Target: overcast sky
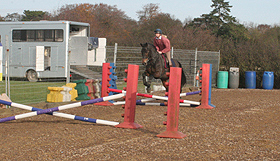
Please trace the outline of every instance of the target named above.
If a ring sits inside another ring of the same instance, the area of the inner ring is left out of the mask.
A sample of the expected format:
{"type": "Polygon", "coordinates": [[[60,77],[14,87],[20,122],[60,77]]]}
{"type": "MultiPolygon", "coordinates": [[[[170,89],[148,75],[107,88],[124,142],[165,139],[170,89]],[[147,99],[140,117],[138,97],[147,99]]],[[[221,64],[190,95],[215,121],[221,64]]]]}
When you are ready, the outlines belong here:
{"type": "MultiPolygon", "coordinates": [[[[0,15],[3,17],[7,15],[7,13],[16,13],[23,14],[23,10],[29,10],[33,11],[35,10],[51,12],[51,13],[66,4],[88,3],[92,4],[96,4],[102,3],[110,5],[116,5],[119,10],[125,11],[126,15],[136,20],[138,20],[136,12],[142,9],[144,5],[151,3],[159,4],[161,12],[168,13],[174,16],[179,19],[183,22],[187,18],[194,18],[198,17],[203,14],[208,14],[212,10],[211,6],[212,2],[211,0],[101,0],[103,1],[97,0],[98,1],[88,0],[0,0],[0,15]]],[[[231,9],[231,15],[237,18],[242,24],[247,23],[275,25],[274,24],[280,25],[280,0],[228,0],[233,7],[231,9]]]]}

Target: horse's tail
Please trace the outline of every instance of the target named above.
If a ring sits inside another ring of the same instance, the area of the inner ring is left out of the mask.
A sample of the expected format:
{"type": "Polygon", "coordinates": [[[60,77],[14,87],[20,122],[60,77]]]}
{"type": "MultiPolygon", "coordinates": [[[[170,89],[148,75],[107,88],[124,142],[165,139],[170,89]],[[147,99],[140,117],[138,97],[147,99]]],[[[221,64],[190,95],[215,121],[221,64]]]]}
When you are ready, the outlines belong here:
{"type": "Polygon", "coordinates": [[[181,66],[182,70],[181,83],[181,89],[186,83],[186,77],[182,66],[180,62],[178,60],[179,66],[180,68],[181,66]]]}

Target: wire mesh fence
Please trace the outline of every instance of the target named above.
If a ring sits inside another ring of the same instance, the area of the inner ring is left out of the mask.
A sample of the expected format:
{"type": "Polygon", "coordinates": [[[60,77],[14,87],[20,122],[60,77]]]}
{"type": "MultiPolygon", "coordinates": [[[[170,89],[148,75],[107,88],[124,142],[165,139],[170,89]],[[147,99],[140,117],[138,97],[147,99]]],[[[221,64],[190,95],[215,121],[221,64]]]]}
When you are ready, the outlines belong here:
{"type": "MultiPolygon", "coordinates": [[[[189,50],[181,49],[172,49],[172,54],[173,58],[179,60],[182,65],[187,78],[187,84],[190,85],[197,86],[195,78],[198,70],[199,70],[203,63],[207,63],[212,64],[212,85],[216,85],[216,75],[219,69],[220,52],[206,51],[189,50]]],[[[126,75],[124,71],[127,67],[128,64],[134,64],[139,65],[139,80],[141,80],[142,74],[145,69],[141,63],[142,59],[141,54],[141,47],[137,47],[111,46],[107,46],[107,62],[114,62],[116,67],[115,71],[117,76],[119,80],[122,80],[126,75]]]]}
{"type": "MultiPolygon", "coordinates": [[[[42,102],[47,102],[47,94],[51,92],[48,89],[48,87],[61,87],[67,83],[66,78],[47,78],[40,80],[37,82],[30,82],[26,79],[21,79],[7,78],[0,82],[0,93],[6,93],[11,99],[14,102],[25,104],[30,104],[42,102]],[[11,81],[7,83],[6,79],[11,81]]],[[[212,85],[216,85],[216,76],[219,66],[220,52],[204,51],[191,50],[177,49],[173,49],[172,51],[174,59],[176,59],[180,61],[183,67],[185,74],[187,77],[187,84],[191,86],[196,86],[196,82],[195,77],[199,69],[203,63],[208,63],[212,64],[212,85]]],[[[116,67],[115,71],[118,79],[116,80],[119,82],[123,82],[123,78],[125,78],[127,74],[123,71],[127,68],[128,64],[134,64],[139,65],[139,81],[142,81],[142,74],[145,68],[141,63],[142,59],[141,54],[141,47],[110,46],[106,46],[106,62],[112,63],[114,62],[116,67]]],[[[102,67],[98,66],[92,66],[88,68],[98,73],[102,74],[102,67]]]]}

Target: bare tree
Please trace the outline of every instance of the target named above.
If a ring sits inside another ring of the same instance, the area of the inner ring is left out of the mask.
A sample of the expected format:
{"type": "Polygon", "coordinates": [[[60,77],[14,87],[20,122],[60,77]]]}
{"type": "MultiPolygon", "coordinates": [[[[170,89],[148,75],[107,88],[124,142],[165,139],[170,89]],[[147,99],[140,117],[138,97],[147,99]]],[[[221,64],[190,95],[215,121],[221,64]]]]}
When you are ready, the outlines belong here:
{"type": "Polygon", "coordinates": [[[149,20],[159,15],[160,13],[159,4],[156,4],[151,3],[144,5],[142,9],[143,10],[137,11],[138,19],[139,17],[139,22],[144,22],[149,20]]]}

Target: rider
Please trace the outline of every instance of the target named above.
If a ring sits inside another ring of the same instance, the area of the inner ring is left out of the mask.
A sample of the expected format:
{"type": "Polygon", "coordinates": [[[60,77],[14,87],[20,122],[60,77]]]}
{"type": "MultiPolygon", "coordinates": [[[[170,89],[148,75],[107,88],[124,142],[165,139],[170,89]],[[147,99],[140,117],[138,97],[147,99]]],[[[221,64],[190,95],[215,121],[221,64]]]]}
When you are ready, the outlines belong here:
{"type": "Polygon", "coordinates": [[[157,29],[154,31],[156,36],[154,38],[154,45],[156,48],[158,53],[160,54],[164,53],[168,56],[167,57],[169,63],[169,66],[172,67],[172,64],[170,54],[170,42],[168,38],[166,36],[162,35],[162,31],[161,29],[157,29]]]}

